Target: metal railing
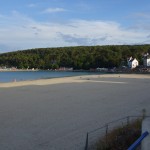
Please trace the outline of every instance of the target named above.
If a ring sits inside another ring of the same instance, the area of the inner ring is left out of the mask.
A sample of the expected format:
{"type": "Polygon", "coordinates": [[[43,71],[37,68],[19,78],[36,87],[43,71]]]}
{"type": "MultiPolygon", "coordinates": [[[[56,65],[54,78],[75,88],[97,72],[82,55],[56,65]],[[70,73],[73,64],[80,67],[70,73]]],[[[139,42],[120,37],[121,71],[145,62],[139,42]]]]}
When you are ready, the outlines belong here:
{"type": "MultiPolygon", "coordinates": [[[[126,126],[127,126],[134,121],[138,119],[144,119],[146,117],[150,117],[150,116],[126,116],[128,117],[121,118],[108,123],[101,127],[91,131],[87,132],[85,146],[85,150],[89,150],[93,149],[91,150],[97,149],[96,144],[96,143],[100,141],[101,137],[103,139],[102,143],[106,143],[104,144],[107,145],[108,139],[108,134],[115,129],[119,128],[123,128],[122,129],[126,126]]],[[[121,137],[116,137],[116,141],[118,139],[121,137]]],[[[128,131],[123,131],[126,132],[128,131]]]]}

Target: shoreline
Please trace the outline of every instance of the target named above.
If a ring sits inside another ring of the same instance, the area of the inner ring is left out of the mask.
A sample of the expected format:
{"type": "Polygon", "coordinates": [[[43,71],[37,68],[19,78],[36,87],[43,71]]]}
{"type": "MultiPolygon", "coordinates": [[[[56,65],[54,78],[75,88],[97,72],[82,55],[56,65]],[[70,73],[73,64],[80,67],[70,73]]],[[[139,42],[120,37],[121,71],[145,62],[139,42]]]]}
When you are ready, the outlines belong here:
{"type": "Polygon", "coordinates": [[[51,85],[55,84],[70,83],[76,83],[89,82],[93,79],[100,79],[98,80],[105,78],[126,78],[143,79],[150,79],[150,75],[146,74],[122,74],[116,73],[118,74],[106,74],[90,75],[82,75],[78,76],[64,77],[57,78],[45,79],[31,80],[21,81],[17,81],[4,83],[0,83],[0,88],[18,87],[22,86],[39,85],[51,85]]]}

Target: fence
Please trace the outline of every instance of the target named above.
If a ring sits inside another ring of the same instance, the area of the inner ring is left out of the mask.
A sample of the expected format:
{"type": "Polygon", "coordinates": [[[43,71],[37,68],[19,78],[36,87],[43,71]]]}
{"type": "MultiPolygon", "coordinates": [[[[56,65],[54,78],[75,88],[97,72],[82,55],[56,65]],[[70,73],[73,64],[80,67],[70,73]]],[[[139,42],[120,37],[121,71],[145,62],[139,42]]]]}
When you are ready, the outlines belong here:
{"type": "MultiPolygon", "coordinates": [[[[85,150],[88,150],[103,149],[108,149],[108,147],[106,147],[110,145],[111,144],[109,143],[112,138],[114,138],[113,135],[112,135],[115,130],[118,130],[118,132],[122,132],[122,134],[128,133],[129,135],[127,136],[134,136],[136,135],[132,135],[136,133],[135,130],[136,129],[132,127],[132,129],[126,128],[127,127],[131,126],[129,125],[136,121],[141,123],[138,124],[141,124],[143,118],[145,117],[149,117],[150,116],[146,116],[142,115],[144,116],[129,116],[122,118],[119,119],[108,123],[101,127],[89,132],[88,131],[86,137],[85,150]],[[108,133],[112,133],[111,135],[108,133]],[[134,133],[133,131],[134,129],[134,133]]],[[[117,144],[121,141],[123,141],[123,140],[121,136],[115,136],[115,139],[113,139],[117,144]]],[[[141,129],[140,127],[140,131],[136,131],[139,133],[141,133],[141,129]]],[[[122,143],[125,145],[125,144],[127,145],[126,143],[122,143]]],[[[119,147],[118,149],[119,150],[119,147]]],[[[121,150],[121,147],[120,149],[121,150]]]]}

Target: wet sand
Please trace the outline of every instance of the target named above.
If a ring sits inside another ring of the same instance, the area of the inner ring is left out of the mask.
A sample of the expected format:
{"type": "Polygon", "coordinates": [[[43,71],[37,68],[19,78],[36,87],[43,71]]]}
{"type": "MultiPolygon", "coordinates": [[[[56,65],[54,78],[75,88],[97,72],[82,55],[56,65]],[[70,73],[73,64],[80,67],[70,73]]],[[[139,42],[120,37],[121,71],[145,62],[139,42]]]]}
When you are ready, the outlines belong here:
{"type": "Polygon", "coordinates": [[[52,79],[18,82],[0,84],[0,144],[2,150],[75,150],[79,150],[84,148],[86,133],[111,121],[129,115],[140,115],[143,108],[146,108],[148,114],[150,114],[150,98],[149,94],[150,84],[150,75],[118,75],[101,75],[83,76],[52,79]]]}
{"type": "Polygon", "coordinates": [[[98,75],[86,75],[71,77],[56,78],[48,79],[33,80],[29,81],[21,81],[17,82],[15,81],[7,83],[0,83],[0,87],[17,87],[21,86],[36,85],[49,85],[53,84],[70,83],[75,83],[88,82],[86,81],[92,79],[109,78],[123,78],[140,79],[150,79],[150,74],[144,75],[146,74],[102,74],[98,75]]]}

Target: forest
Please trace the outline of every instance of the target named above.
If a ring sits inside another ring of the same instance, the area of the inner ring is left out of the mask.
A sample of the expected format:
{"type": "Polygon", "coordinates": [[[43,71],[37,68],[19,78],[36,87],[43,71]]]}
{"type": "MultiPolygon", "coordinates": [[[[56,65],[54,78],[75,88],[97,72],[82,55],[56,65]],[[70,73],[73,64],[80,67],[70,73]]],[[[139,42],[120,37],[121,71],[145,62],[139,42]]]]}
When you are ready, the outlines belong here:
{"type": "Polygon", "coordinates": [[[142,65],[142,55],[147,52],[150,53],[150,45],[146,44],[148,45],[117,45],[95,46],[79,46],[69,47],[47,48],[40,48],[24,50],[20,50],[13,52],[4,53],[0,54],[0,66],[12,67],[16,67],[19,69],[33,68],[44,69],[42,70],[49,69],[56,69],[60,67],[71,67],[75,70],[81,69],[88,70],[91,68],[103,67],[108,68],[119,67],[127,64],[126,63],[127,58],[131,56],[135,58],[139,61],[140,65],[142,65]]]}

